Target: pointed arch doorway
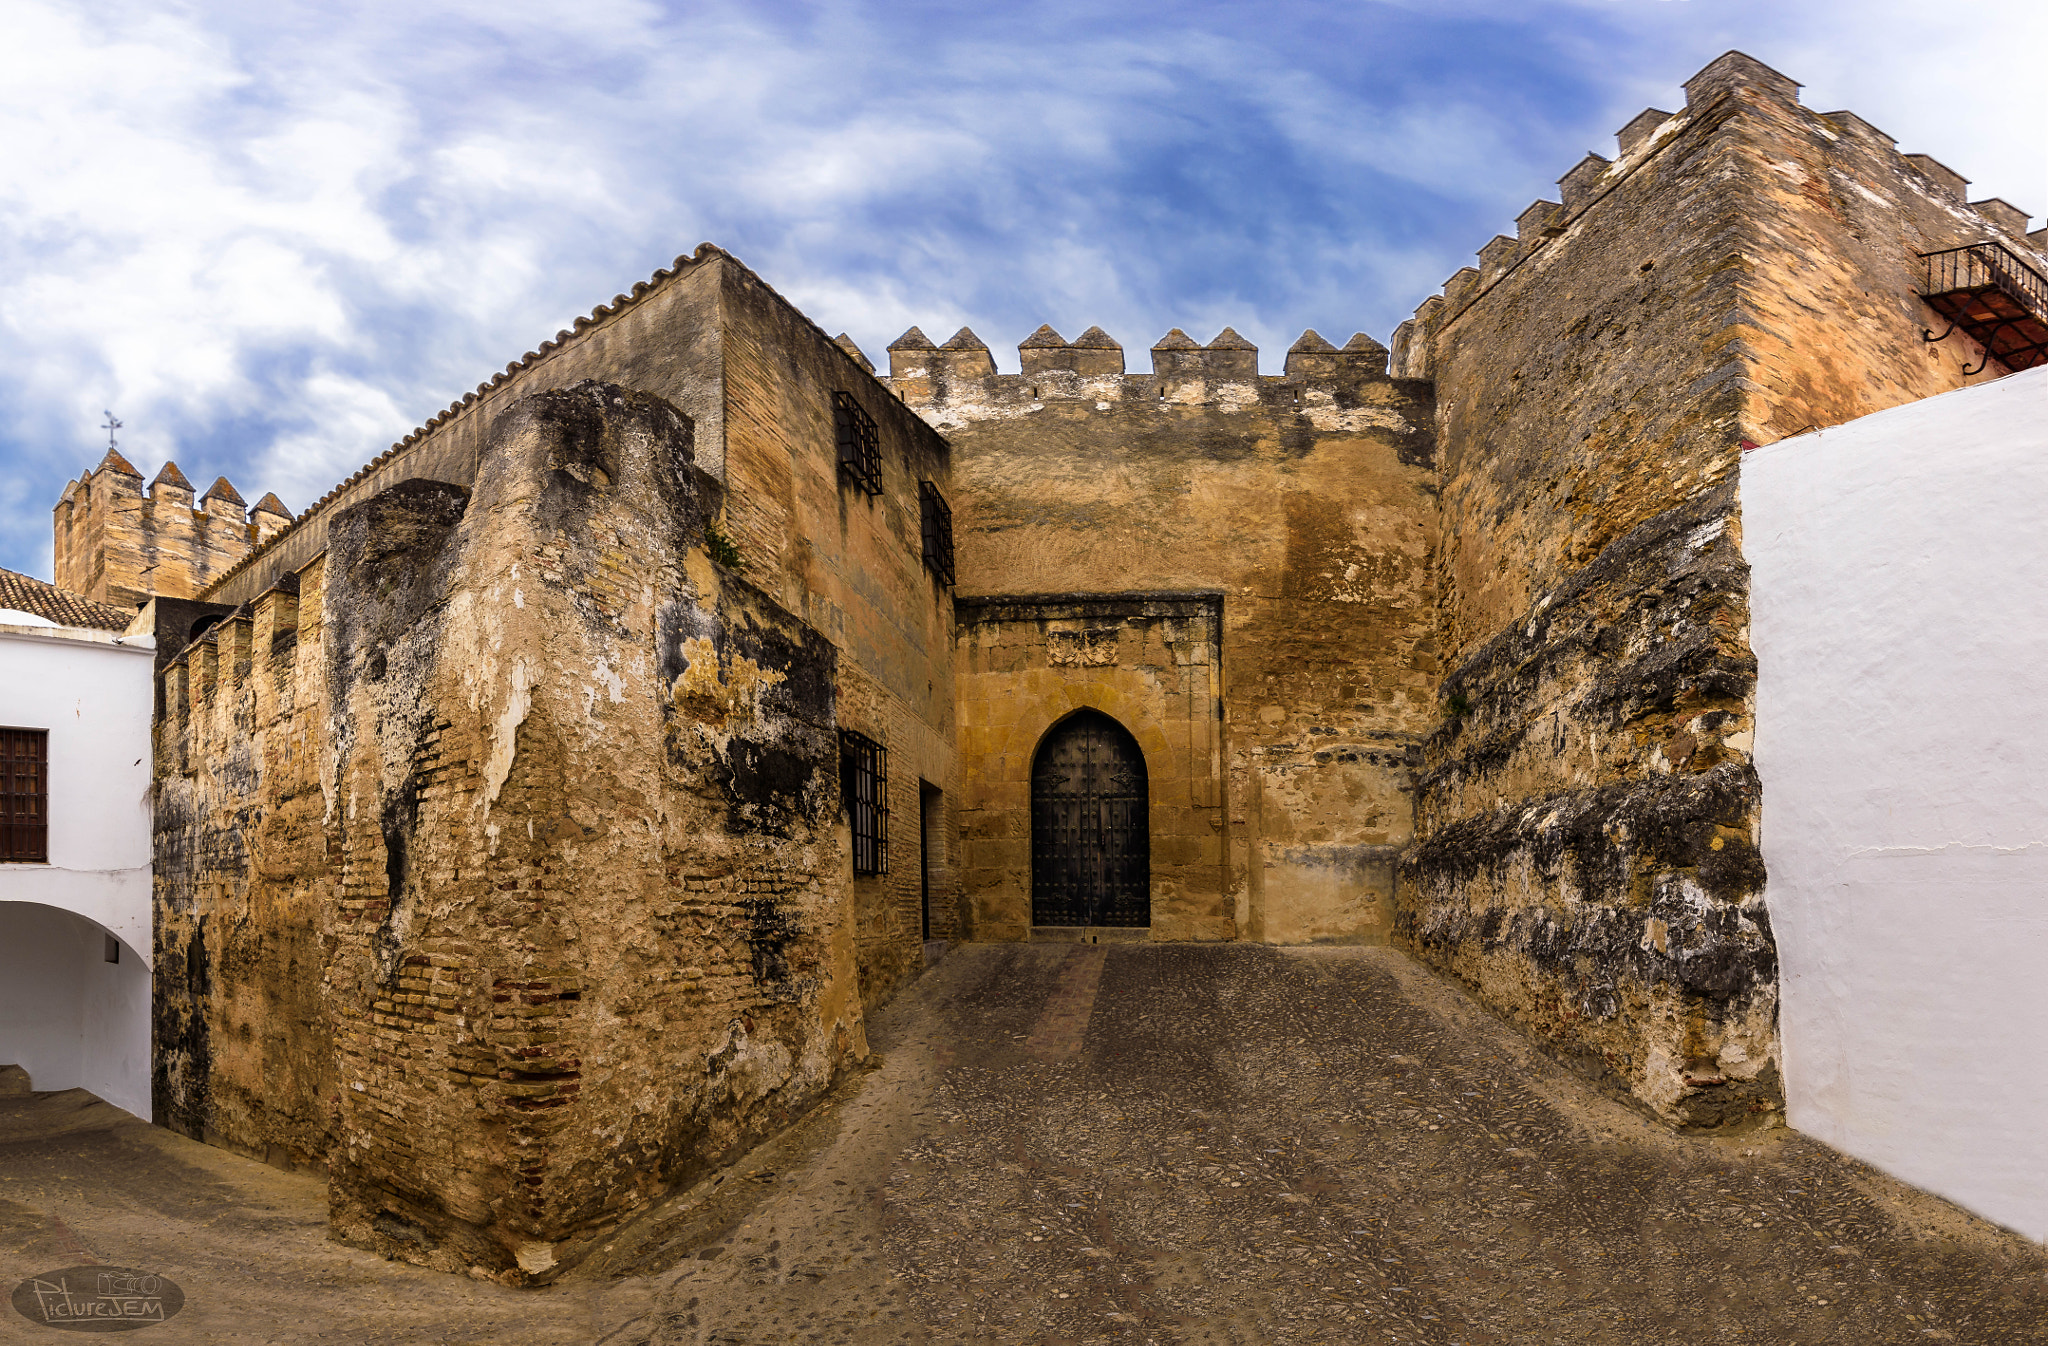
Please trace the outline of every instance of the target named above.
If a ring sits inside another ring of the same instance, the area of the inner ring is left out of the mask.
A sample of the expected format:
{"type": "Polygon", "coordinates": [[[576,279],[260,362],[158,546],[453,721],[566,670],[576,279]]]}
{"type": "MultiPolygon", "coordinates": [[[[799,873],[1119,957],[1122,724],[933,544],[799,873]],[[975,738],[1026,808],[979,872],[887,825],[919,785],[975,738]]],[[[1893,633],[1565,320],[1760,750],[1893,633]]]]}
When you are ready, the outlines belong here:
{"type": "Polygon", "coordinates": [[[1035,926],[1149,926],[1149,867],[1148,774],[1141,750],[1132,735],[1106,713],[1083,709],[1056,723],[1040,741],[1032,766],[1032,921],[1035,926]]]}

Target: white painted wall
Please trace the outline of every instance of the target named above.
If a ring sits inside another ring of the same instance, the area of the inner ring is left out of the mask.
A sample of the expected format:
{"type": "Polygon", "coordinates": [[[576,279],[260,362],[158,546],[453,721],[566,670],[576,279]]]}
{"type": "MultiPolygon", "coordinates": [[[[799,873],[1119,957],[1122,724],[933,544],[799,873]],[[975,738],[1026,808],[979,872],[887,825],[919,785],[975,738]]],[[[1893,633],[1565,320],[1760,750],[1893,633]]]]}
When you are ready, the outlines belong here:
{"type": "Polygon", "coordinates": [[[1782,963],[1781,1024],[1791,1125],[2034,1239],[2048,1241],[2048,843],[2048,368],[2041,367],[1749,452],[1741,474],[1743,548],[1752,568],[1752,641],[1759,660],[1756,746],[1769,909],[1782,963]]]}
{"type": "Polygon", "coordinates": [[[144,1119],[150,1118],[151,969],[124,941],[116,964],[105,962],[105,928],[82,916],[39,904],[0,901],[0,1062],[22,1066],[37,1091],[82,1087],[144,1119]]]}
{"type": "Polygon", "coordinates": [[[145,637],[0,622],[0,725],[49,730],[49,863],[0,863],[0,1064],[21,1064],[37,1089],[84,1087],[146,1119],[149,1109],[149,968],[153,952],[149,794],[154,641],[145,637]],[[104,962],[104,932],[111,931],[124,945],[119,964],[104,962]]]}

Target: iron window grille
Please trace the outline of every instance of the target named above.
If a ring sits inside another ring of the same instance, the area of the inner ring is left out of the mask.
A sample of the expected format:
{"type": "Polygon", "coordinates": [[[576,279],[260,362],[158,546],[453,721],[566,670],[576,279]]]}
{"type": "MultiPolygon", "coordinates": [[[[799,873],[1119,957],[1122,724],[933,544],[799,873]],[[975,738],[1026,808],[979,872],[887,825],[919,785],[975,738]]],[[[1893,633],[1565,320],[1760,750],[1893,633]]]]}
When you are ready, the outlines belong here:
{"type": "Polygon", "coordinates": [[[47,729],[0,728],[0,861],[47,862],[47,729]]]}
{"type": "Polygon", "coordinates": [[[855,875],[878,875],[887,873],[887,836],[889,811],[887,802],[886,750],[872,739],[851,730],[841,730],[843,793],[851,822],[854,869],[855,875]]]}
{"type": "Polygon", "coordinates": [[[954,547],[950,507],[934,483],[926,479],[919,482],[923,561],[947,586],[955,583],[954,547]]]}
{"type": "Polygon", "coordinates": [[[836,390],[833,395],[835,432],[841,475],[851,480],[869,495],[879,495],[882,490],[878,431],[875,422],[851,393],[836,390]]]}

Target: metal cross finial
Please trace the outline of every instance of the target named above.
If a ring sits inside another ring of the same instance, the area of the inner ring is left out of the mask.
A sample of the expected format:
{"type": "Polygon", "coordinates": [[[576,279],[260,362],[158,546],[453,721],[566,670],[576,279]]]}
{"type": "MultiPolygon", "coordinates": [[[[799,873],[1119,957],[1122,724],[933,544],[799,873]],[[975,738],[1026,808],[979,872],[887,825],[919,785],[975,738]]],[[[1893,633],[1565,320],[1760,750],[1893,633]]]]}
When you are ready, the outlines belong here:
{"type": "Polygon", "coordinates": [[[110,409],[105,412],[108,421],[100,428],[107,429],[109,436],[109,448],[111,452],[118,446],[115,433],[124,423],[114,416],[110,409]]]}

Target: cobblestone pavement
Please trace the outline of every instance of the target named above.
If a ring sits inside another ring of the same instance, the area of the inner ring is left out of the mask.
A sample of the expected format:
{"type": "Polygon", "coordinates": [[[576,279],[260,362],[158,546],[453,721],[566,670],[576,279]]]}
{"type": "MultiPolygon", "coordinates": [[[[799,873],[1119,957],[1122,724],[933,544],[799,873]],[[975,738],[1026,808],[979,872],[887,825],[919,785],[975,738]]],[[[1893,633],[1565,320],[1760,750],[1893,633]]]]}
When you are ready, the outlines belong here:
{"type": "Polygon", "coordinates": [[[1727,1141],[1674,1136],[1568,1074],[1457,993],[1391,950],[1284,951],[1247,946],[969,946],[947,957],[874,1033],[885,1064],[845,1113],[839,1138],[665,1289],[656,1321],[617,1340],[731,1345],[813,1341],[1239,1343],[2048,1342],[2048,1254],[1784,1129],[1727,1141]]]}
{"type": "MultiPolygon", "coordinates": [[[[1673,1136],[1575,1078],[1446,986],[1390,950],[1285,951],[1254,947],[1032,944],[957,948],[871,1023],[878,1058],[787,1134],[634,1222],[570,1282],[521,1292],[386,1262],[325,1240],[321,1181],[277,1171],[139,1124],[79,1092],[0,1102],[0,1279],[93,1260],[161,1270],[186,1289],[187,1310],[146,1338],[163,1342],[470,1342],[744,1346],[815,1342],[1224,1343],[2048,1343],[2048,1252],[1784,1130],[1725,1140],[1673,1136]]],[[[0,1340],[49,1338],[10,1312],[0,1340]]]]}

